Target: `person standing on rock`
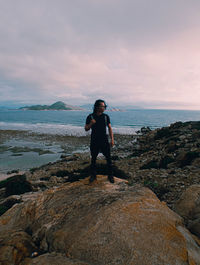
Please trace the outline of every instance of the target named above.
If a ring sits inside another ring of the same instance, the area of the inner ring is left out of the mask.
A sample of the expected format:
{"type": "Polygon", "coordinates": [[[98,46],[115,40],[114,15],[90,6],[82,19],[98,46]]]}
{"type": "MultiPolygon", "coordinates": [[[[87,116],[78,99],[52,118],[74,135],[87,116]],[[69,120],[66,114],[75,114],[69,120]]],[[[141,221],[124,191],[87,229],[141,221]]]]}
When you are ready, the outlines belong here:
{"type": "Polygon", "coordinates": [[[96,160],[99,153],[100,151],[106,158],[108,169],[108,179],[111,183],[115,183],[114,182],[111,157],[110,150],[110,146],[113,147],[114,145],[114,139],[110,121],[110,117],[106,114],[104,112],[107,106],[104,100],[98,99],[95,103],[93,109],[93,113],[88,115],[86,119],[85,130],[86,131],[92,130],[91,137],[90,147],[91,155],[91,167],[90,165],[91,172],[90,183],[94,181],[96,178],[96,160]],[[111,143],[109,145],[108,136],[106,133],[106,127],[108,127],[109,133],[109,135],[111,139],[111,143]]]}

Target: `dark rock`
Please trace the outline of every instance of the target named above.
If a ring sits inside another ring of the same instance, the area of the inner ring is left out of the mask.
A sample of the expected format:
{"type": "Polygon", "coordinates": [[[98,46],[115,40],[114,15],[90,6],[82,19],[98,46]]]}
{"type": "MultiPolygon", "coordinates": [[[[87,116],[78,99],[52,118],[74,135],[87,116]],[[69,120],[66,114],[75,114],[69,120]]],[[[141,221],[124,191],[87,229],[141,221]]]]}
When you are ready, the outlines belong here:
{"type": "Polygon", "coordinates": [[[159,168],[158,163],[158,161],[156,160],[153,160],[149,161],[149,162],[145,164],[140,167],[141,170],[145,169],[158,168],[159,168]]]}
{"type": "Polygon", "coordinates": [[[1,188],[0,191],[0,200],[5,198],[5,187],[3,188],[1,188]]]}
{"type": "Polygon", "coordinates": [[[191,122],[190,124],[192,129],[195,129],[200,130],[200,121],[195,121],[197,122],[191,122]]]}
{"type": "Polygon", "coordinates": [[[57,172],[52,174],[52,175],[56,175],[58,177],[64,177],[69,175],[69,171],[65,170],[61,170],[57,171],[57,172]]]}
{"type": "Polygon", "coordinates": [[[155,140],[157,140],[161,139],[165,137],[169,137],[173,135],[173,133],[170,129],[169,127],[165,127],[163,128],[158,130],[156,135],[155,136],[155,140]]]}
{"type": "Polygon", "coordinates": [[[129,156],[132,157],[138,157],[139,156],[146,151],[148,150],[142,150],[144,151],[140,150],[136,150],[129,156]]]}
{"type": "Polygon", "coordinates": [[[162,158],[161,159],[159,164],[159,168],[163,168],[166,169],[168,165],[169,164],[175,161],[175,159],[167,155],[168,156],[166,156],[162,158]]]}
{"type": "Polygon", "coordinates": [[[14,197],[16,196],[11,196],[9,197],[2,202],[0,204],[0,215],[4,214],[7,210],[11,208],[14,204],[22,202],[21,201],[21,199],[19,198],[14,197]]]}
{"type": "Polygon", "coordinates": [[[61,159],[65,159],[67,156],[62,154],[60,157],[61,159]]]}
{"type": "Polygon", "coordinates": [[[172,142],[171,139],[166,148],[166,150],[169,154],[170,153],[171,153],[177,150],[178,148],[178,147],[175,141],[173,140],[172,142]]]}
{"type": "Polygon", "coordinates": [[[34,167],[36,168],[32,168],[29,170],[32,174],[40,168],[38,167],[34,167]]]}
{"type": "Polygon", "coordinates": [[[120,157],[117,155],[113,155],[112,158],[113,161],[120,160],[120,157]]]}
{"type": "Polygon", "coordinates": [[[26,179],[26,175],[16,175],[0,182],[0,188],[6,187],[4,188],[6,188],[5,192],[6,196],[21,194],[24,194],[22,193],[33,191],[31,184],[26,179]]]}
{"type": "Polygon", "coordinates": [[[178,164],[181,168],[191,164],[195,159],[199,157],[199,152],[194,152],[190,151],[188,152],[182,152],[177,158],[178,164]]]}
{"type": "Polygon", "coordinates": [[[151,131],[150,127],[146,126],[148,127],[142,127],[140,131],[141,131],[142,134],[146,134],[150,132],[151,131]]]}
{"type": "Polygon", "coordinates": [[[195,220],[194,221],[189,223],[188,228],[190,231],[190,232],[194,234],[200,238],[200,218],[199,218],[195,220]]]}
{"type": "Polygon", "coordinates": [[[19,173],[19,170],[11,170],[13,171],[9,171],[7,172],[8,176],[10,174],[16,173],[19,173]]]}
{"type": "Polygon", "coordinates": [[[147,179],[144,182],[144,186],[147,187],[153,191],[157,196],[160,200],[162,200],[164,195],[169,192],[169,188],[165,187],[166,186],[161,185],[157,182],[147,179]]]}
{"type": "Polygon", "coordinates": [[[49,181],[50,180],[50,176],[45,176],[47,177],[41,177],[40,180],[43,181],[49,181]]]}
{"type": "Polygon", "coordinates": [[[176,123],[170,125],[170,128],[173,129],[179,129],[183,127],[184,125],[184,123],[179,121],[180,122],[176,122],[176,123]]]}

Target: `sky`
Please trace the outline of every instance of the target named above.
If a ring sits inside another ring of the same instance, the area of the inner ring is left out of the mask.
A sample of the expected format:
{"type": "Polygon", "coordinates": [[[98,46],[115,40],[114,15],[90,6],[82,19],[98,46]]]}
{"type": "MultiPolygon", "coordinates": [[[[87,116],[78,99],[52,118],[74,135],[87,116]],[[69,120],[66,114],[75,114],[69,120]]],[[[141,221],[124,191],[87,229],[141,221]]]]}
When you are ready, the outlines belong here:
{"type": "Polygon", "coordinates": [[[51,104],[60,100],[72,105],[80,105],[91,103],[100,98],[105,100],[111,106],[137,106],[146,108],[181,109],[200,109],[200,0],[194,0],[65,0],[0,0],[0,105],[13,104],[51,104]]]}

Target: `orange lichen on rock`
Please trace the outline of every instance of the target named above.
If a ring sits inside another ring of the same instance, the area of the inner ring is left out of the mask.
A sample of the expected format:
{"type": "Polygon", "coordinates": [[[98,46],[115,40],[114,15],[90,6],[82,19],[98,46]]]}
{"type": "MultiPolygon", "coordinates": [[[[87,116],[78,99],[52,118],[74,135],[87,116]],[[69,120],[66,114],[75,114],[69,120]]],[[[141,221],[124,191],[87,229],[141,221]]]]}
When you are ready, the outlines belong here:
{"type": "Polygon", "coordinates": [[[2,217],[0,220],[0,224],[2,225],[5,225],[9,222],[11,217],[7,216],[4,216],[6,217],[2,217]]]}
{"type": "MultiPolygon", "coordinates": [[[[19,245],[15,239],[14,245],[17,250],[14,256],[15,260],[20,259],[21,264],[24,265],[25,260],[30,264],[94,264],[99,265],[103,264],[136,265],[200,265],[200,248],[195,240],[184,226],[182,222],[182,218],[168,208],[165,204],[161,203],[154,193],[147,188],[139,186],[128,186],[125,181],[115,178],[115,183],[111,184],[107,179],[107,176],[102,176],[98,175],[96,181],[89,185],[89,178],[69,184],[63,185],[41,193],[36,197],[12,208],[0,218],[1,222],[5,218],[10,217],[9,221],[5,225],[0,227],[0,234],[7,230],[7,235],[12,235],[15,229],[21,230],[24,234],[17,234],[15,238],[24,238],[24,240],[19,240],[23,246],[19,245]],[[46,252],[44,255],[40,255],[32,260],[26,259],[31,256],[31,251],[46,252]],[[39,249],[34,250],[34,242],[36,242],[39,249]],[[31,231],[31,236],[28,236],[25,231],[31,231]],[[27,247],[27,240],[33,243],[27,247]]],[[[4,239],[5,245],[10,246],[10,242],[4,239]]],[[[0,261],[4,262],[2,253],[0,261]]],[[[5,249],[2,249],[4,254],[5,249]]]]}

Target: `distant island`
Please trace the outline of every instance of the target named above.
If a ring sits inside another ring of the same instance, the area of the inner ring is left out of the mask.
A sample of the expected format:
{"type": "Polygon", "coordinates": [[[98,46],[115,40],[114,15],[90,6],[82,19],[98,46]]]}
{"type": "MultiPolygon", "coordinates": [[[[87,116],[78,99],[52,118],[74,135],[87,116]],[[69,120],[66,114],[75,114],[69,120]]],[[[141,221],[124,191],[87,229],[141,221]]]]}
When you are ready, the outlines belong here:
{"type": "MultiPolygon", "coordinates": [[[[49,110],[88,110],[93,108],[93,105],[91,104],[85,105],[80,107],[78,106],[73,106],[65,103],[61,101],[58,101],[51,105],[36,105],[20,107],[19,110],[44,110],[42,111],[49,110]]],[[[114,107],[110,107],[106,110],[111,111],[125,111],[119,108],[114,107]]]]}
{"type": "Polygon", "coordinates": [[[118,112],[126,111],[119,108],[109,108],[108,111],[114,111],[112,112],[120,111],[118,112]]]}
{"type": "MultiPolygon", "coordinates": [[[[127,111],[123,108],[119,107],[107,106],[109,107],[105,110],[107,111],[111,111],[115,112],[118,111],[120,112],[127,111]]],[[[92,110],[94,105],[92,104],[84,104],[86,105],[81,105],[81,107],[87,110],[92,110]]]]}
{"type": "Polygon", "coordinates": [[[65,102],[59,101],[51,105],[39,105],[27,106],[19,108],[21,110],[83,110],[85,109],[76,106],[72,106],[64,103],[65,102]]]}

